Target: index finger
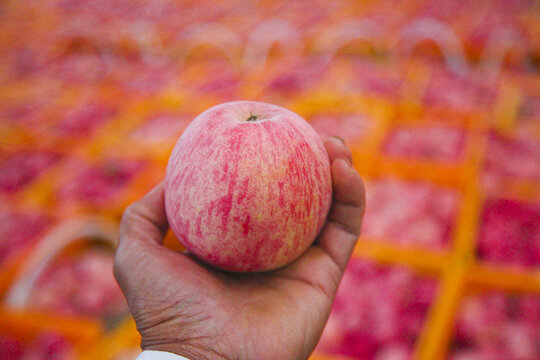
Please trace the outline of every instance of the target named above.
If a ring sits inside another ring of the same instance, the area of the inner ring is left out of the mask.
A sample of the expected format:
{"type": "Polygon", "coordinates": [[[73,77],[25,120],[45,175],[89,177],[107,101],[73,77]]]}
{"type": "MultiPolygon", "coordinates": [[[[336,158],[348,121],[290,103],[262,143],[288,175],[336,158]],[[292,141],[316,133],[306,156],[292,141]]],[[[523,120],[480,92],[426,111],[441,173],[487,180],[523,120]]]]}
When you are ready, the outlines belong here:
{"type": "Polygon", "coordinates": [[[342,155],[351,153],[340,139],[329,138],[325,143],[330,157],[332,173],[333,191],[333,201],[327,221],[319,236],[318,244],[333,260],[343,271],[346,266],[360,232],[365,206],[365,190],[362,179],[356,170],[352,166],[349,158],[342,155]]]}

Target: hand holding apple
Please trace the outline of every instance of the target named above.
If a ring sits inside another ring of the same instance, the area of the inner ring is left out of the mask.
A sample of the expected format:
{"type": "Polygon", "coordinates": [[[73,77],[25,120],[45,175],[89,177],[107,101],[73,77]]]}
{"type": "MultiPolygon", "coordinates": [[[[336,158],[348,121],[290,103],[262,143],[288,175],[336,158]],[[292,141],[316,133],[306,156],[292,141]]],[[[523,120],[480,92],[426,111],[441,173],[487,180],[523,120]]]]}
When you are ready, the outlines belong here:
{"type": "Polygon", "coordinates": [[[330,165],[328,155],[320,138],[311,126],[297,114],[278,106],[252,101],[237,101],[222,104],[211,108],[195,118],[178,141],[169,159],[165,184],[165,205],[168,221],[174,233],[193,255],[216,268],[238,272],[250,272],[271,270],[289,263],[302,254],[312,243],[324,224],[331,204],[332,190],[330,165]]]}
{"type": "Polygon", "coordinates": [[[164,203],[164,185],[160,185],[142,199],[129,207],[122,220],[120,241],[115,258],[115,275],[125,295],[141,336],[143,349],[168,351],[194,359],[307,359],[317,344],[327,319],[340,280],[360,231],[365,201],[364,188],[360,176],[351,165],[351,153],[338,138],[328,138],[325,143],[331,166],[333,194],[332,205],[326,221],[315,242],[299,257],[288,265],[273,271],[251,274],[224,273],[202,264],[191,255],[174,252],[162,246],[162,239],[169,228],[164,203]]]}

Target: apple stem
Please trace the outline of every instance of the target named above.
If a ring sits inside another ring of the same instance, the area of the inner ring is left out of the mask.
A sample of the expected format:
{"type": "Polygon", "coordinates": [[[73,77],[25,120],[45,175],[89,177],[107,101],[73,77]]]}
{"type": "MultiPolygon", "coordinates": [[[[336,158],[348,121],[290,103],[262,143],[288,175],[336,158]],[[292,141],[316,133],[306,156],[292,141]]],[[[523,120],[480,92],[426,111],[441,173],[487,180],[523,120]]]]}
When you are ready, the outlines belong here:
{"type": "Polygon", "coordinates": [[[255,121],[259,118],[258,117],[257,115],[253,115],[250,111],[250,115],[247,120],[248,121],[255,121]]]}

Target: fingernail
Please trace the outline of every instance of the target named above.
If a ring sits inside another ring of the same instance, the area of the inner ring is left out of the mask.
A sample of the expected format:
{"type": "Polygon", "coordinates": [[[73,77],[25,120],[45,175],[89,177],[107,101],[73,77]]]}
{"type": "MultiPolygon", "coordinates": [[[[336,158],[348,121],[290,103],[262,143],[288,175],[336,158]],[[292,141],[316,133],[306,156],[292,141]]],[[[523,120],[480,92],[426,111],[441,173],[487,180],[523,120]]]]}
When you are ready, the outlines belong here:
{"type": "Polygon", "coordinates": [[[335,138],[339,140],[341,142],[342,142],[343,145],[345,145],[345,141],[340,137],[335,135],[333,135],[329,137],[334,138],[335,138]]]}
{"type": "Polygon", "coordinates": [[[350,159],[343,157],[339,157],[341,158],[337,158],[344,161],[347,165],[347,166],[351,167],[352,165],[352,164],[350,160],[350,159]]]}

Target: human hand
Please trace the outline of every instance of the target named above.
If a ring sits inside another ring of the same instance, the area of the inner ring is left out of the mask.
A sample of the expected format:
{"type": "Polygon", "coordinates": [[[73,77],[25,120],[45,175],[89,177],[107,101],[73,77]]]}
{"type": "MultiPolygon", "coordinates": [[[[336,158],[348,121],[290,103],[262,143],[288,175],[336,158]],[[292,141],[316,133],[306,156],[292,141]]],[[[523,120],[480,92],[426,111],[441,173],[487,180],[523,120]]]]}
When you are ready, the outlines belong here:
{"type": "Polygon", "coordinates": [[[360,176],[351,165],[351,153],[341,140],[331,137],[326,140],[325,144],[331,163],[333,187],[333,203],[326,223],[314,244],[299,258],[287,266],[270,272],[250,274],[227,273],[208,267],[190,255],[172,251],[161,245],[168,228],[164,204],[164,192],[162,183],[126,210],[121,223],[119,245],[115,256],[114,273],[123,292],[142,338],[142,349],[167,351],[193,359],[307,359],[316,346],[328,318],[336,291],[360,231],[365,202],[364,188],[360,176]]]}

